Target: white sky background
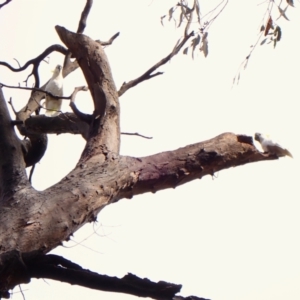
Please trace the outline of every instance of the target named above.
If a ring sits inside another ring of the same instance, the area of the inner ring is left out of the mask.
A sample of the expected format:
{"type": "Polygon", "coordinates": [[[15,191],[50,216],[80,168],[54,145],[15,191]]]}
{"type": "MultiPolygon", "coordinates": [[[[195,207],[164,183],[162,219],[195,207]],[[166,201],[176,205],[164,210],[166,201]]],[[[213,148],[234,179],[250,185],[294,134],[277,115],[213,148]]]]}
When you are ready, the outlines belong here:
{"type": "MultiPolygon", "coordinates": [[[[294,159],[284,158],[277,161],[256,163],[219,172],[216,178],[206,177],[175,189],[135,197],[107,207],[99,215],[97,224],[84,226],[72,239],[82,244],[78,245],[73,241],[52,251],[96,272],[113,276],[122,276],[129,272],[155,281],[164,280],[183,285],[181,295],[195,295],[217,300],[255,300],[300,299],[299,182],[298,178],[300,146],[298,141],[299,115],[299,50],[298,36],[300,8],[289,8],[287,14],[292,21],[279,20],[283,30],[282,40],[274,51],[271,45],[260,47],[254,52],[246,70],[242,72],[240,84],[232,89],[232,81],[240,64],[249,52],[251,44],[255,42],[265,8],[264,4],[258,6],[259,1],[246,1],[232,0],[221,16],[216,20],[209,33],[209,54],[206,60],[200,52],[193,61],[190,56],[179,55],[161,69],[165,74],[142,83],[121,96],[121,131],[135,132],[154,137],[151,141],[136,137],[122,136],[121,154],[143,156],[180,147],[205,140],[227,131],[250,135],[256,132],[269,133],[278,138],[294,155],[294,159]]],[[[106,51],[117,87],[123,83],[137,77],[170,52],[181,35],[172,22],[161,26],[160,19],[176,1],[132,0],[128,1],[95,1],[84,33],[95,39],[107,40],[118,31],[122,33],[106,51]]],[[[68,1],[14,0],[0,11],[0,60],[16,65],[12,58],[17,58],[21,64],[38,55],[51,44],[61,43],[53,27],[58,24],[75,32],[85,1],[68,1]]],[[[69,135],[49,136],[49,148],[34,173],[33,185],[41,191],[57,182],[74,167],[84,146],[82,137],[69,135]]],[[[133,296],[100,292],[50,281],[33,280],[31,284],[23,286],[26,299],[134,299],[133,296]]],[[[28,72],[12,73],[0,67],[0,82],[16,85],[27,77],[28,72]]],[[[41,64],[41,85],[48,80],[55,65],[64,61],[60,54],[53,54],[49,64],[41,64]]],[[[6,100],[12,95],[14,104],[19,109],[26,104],[29,93],[23,91],[4,89],[6,100]]],[[[65,95],[70,95],[74,87],[86,83],[78,70],[65,79],[65,95]]],[[[76,103],[83,111],[92,113],[90,94],[82,92],[77,95],[76,103]]],[[[23,299],[17,290],[12,299],[23,299]]],[[[69,111],[68,102],[64,101],[63,111],[69,111]]]]}

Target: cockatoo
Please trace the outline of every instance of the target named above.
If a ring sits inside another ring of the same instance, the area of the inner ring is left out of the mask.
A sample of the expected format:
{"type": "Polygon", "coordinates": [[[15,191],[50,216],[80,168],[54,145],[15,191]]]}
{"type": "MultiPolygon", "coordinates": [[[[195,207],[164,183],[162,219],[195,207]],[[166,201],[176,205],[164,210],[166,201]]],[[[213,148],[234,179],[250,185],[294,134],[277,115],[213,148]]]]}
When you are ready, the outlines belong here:
{"type": "MultiPolygon", "coordinates": [[[[55,96],[63,96],[63,78],[62,71],[63,69],[61,65],[57,65],[53,73],[52,77],[48,82],[45,88],[45,91],[49,92],[55,96]]],[[[45,103],[46,111],[45,115],[49,117],[53,117],[58,115],[60,112],[61,107],[62,103],[62,99],[56,99],[47,94],[46,93],[45,99],[46,99],[45,103]]]]}
{"type": "Polygon", "coordinates": [[[278,157],[289,156],[292,158],[293,157],[291,153],[280,145],[278,143],[274,142],[269,138],[259,133],[255,133],[255,140],[259,142],[260,142],[262,148],[265,152],[269,152],[270,154],[274,154],[278,156],[278,157]]]}

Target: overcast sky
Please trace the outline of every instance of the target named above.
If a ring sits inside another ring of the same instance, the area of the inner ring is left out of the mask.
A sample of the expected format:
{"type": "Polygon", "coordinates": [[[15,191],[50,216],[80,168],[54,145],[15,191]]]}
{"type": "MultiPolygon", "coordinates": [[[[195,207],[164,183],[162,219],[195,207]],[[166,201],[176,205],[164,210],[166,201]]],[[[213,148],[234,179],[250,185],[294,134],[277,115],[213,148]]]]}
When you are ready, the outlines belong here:
{"type": "MultiPolygon", "coordinates": [[[[289,8],[287,12],[290,21],[278,19],[284,36],[274,51],[272,45],[258,46],[254,52],[246,70],[242,70],[239,86],[232,86],[232,81],[240,65],[256,41],[266,5],[258,1],[246,1],[232,0],[212,26],[209,33],[209,55],[205,59],[202,53],[197,53],[194,60],[181,54],[160,69],[165,74],[142,83],[121,97],[121,131],[135,132],[154,137],[151,141],[136,137],[122,136],[121,155],[143,156],[184,146],[211,138],[228,131],[253,136],[255,132],[270,133],[292,152],[294,159],[284,158],[277,161],[256,163],[219,172],[214,178],[208,176],[175,189],[139,196],[110,205],[99,214],[97,223],[85,226],[75,234],[71,241],[52,251],[93,271],[114,276],[122,276],[129,272],[154,281],[162,280],[182,284],[182,295],[195,295],[217,300],[276,300],[300,298],[300,246],[299,237],[300,221],[299,162],[300,146],[298,141],[299,131],[299,45],[300,8],[289,8]]],[[[183,32],[176,29],[173,22],[161,26],[160,19],[176,1],[136,0],[100,1],[94,2],[85,33],[95,39],[107,40],[118,31],[122,34],[106,50],[117,87],[138,76],[170,52],[183,32]]],[[[0,59],[17,66],[14,57],[22,64],[41,53],[45,48],[60,41],[54,29],[57,24],[75,32],[85,1],[39,0],[21,1],[15,0],[0,10],[0,59]]],[[[49,148],[34,172],[33,184],[36,189],[43,190],[60,180],[74,167],[84,146],[82,137],[69,135],[53,136],[49,136],[49,148]]],[[[104,293],[47,280],[32,280],[31,284],[22,286],[26,299],[133,299],[136,297],[120,294],[104,293]]],[[[49,64],[41,64],[41,84],[48,80],[54,67],[64,62],[61,54],[52,54],[49,64]]],[[[15,85],[24,80],[29,72],[13,73],[0,67],[0,82],[15,85]]],[[[14,105],[19,109],[27,103],[29,92],[4,89],[6,100],[12,97],[14,105]]],[[[65,79],[64,90],[67,97],[74,88],[85,83],[82,73],[78,70],[65,79]]],[[[80,92],[75,100],[81,110],[92,113],[92,103],[89,93],[80,92]]],[[[200,7],[204,10],[217,1],[205,0],[200,7]]],[[[13,299],[23,299],[16,287],[13,299]]],[[[64,101],[62,111],[69,111],[68,102],[64,101]]]]}

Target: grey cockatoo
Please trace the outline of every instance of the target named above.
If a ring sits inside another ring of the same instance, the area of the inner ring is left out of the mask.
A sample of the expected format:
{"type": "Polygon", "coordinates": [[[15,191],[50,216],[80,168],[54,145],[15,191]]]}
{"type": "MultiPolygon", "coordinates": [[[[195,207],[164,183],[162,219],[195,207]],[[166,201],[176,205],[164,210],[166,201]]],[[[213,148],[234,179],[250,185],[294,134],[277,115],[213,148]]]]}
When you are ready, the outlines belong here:
{"type": "Polygon", "coordinates": [[[278,157],[287,156],[293,157],[291,153],[286,149],[277,143],[272,141],[270,138],[259,133],[255,133],[255,140],[259,142],[260,142],[262,148],[265,152],[269,152],[270,154],[274,154],[278,156],[278,157]]]}
{"type": "MultiPolygon", "coordinates": [[[[53,73],[52,77],[47,84],[45,88],[45,91],[50,92],[52,95],[57,96],[63,96],[63,78],[62,71],[63,69],[61,65],[57,65],[53,73]]],[[[57,116],[60,112],[61,107],[62,103],[62,99],[56,99],[46,94],[45,99],[46,99],[45,103],[46,111],[45,115],[49,117],[57,116]]]]}

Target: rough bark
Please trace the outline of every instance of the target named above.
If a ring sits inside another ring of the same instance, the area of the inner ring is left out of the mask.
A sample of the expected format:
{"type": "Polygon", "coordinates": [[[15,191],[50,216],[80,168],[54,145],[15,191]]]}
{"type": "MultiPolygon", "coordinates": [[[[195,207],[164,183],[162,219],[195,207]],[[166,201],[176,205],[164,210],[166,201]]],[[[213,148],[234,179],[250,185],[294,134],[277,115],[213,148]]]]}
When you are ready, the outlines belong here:
{"type": "Polygon", "coordinates": [[[13,199],[14,194],[25,186],[28,186],[26,173],[25,170],[25,163],[23,157],[22,146],[14,131],[9,114],[2,90],[0,87],[0,206],[4,205],[13,199]]]}
{"type": "MultiPolygon", "coordinates": [[[[73,33],[62,27],[56,26],[58,34],[77,61],[86,79],[95,107],[88,129],[71,129],[85,134],[87,141],[86,146],[75,168],[58,183],[42,192],[36,190],[28,183],[21,144],[14,132],[2,92],[0,91],[0,200],[1,205],[0,216],[1,225],[0,230],[0,292],[3,296],[7,295],[7,290],[22,282],[28,282],[31,276],[26,273],[26,254],[35,256],[47,253],[66,240],[83,225],[96,219],[97,214],[108,204],[143,193],[156,191],[177,186],[227,168],[234,167],[248,163],[277,158],[259,152],[254,146],[251,137],[229,133],[222,134],[212,139],[175,150],[139,158],[119,155],[120,139],[118,94],[113,80],[109,64],[101,45],[83,34],[73,33]]],[[[36,109],[36,104],[42,97],[41,93],[34,92],[27,107],[23,110],[25,125],[21,125],[29,130],[32,122],[46,122],[45,118],[37,117],[35,121],[26,120],[32,111],[36,109]]],[[[65,116],[51,119],[58,126],[65,116]]]]}

